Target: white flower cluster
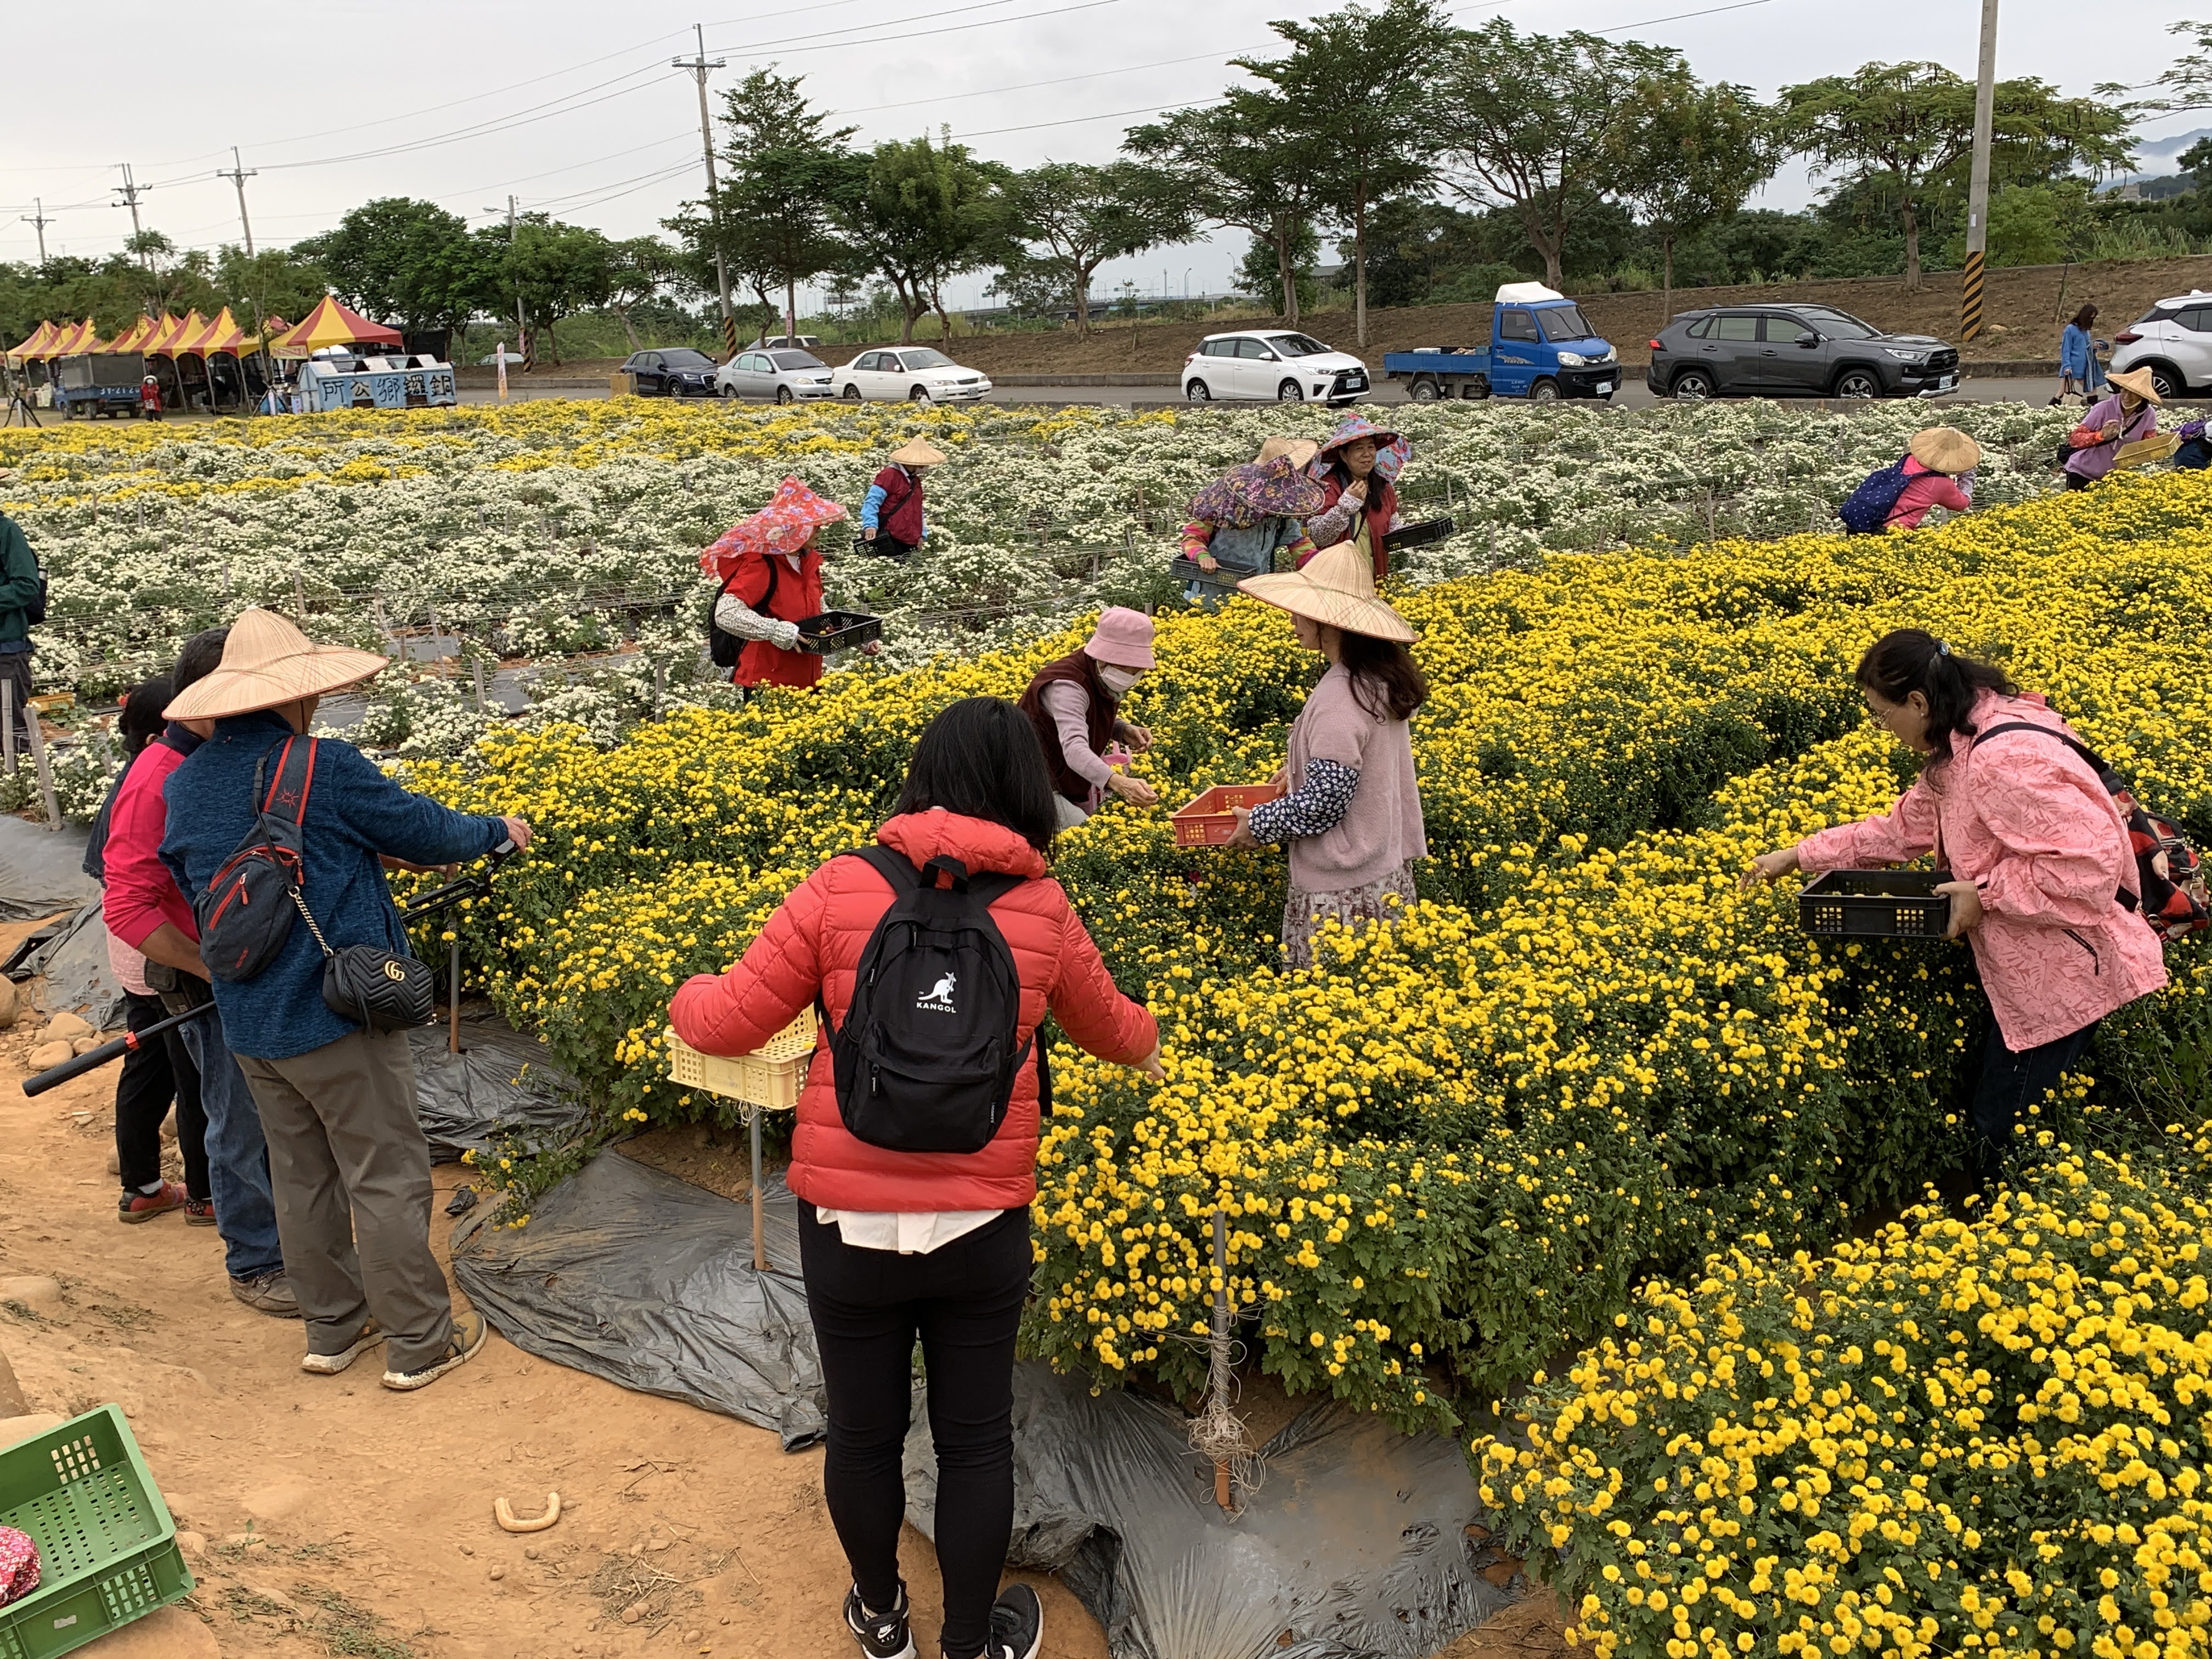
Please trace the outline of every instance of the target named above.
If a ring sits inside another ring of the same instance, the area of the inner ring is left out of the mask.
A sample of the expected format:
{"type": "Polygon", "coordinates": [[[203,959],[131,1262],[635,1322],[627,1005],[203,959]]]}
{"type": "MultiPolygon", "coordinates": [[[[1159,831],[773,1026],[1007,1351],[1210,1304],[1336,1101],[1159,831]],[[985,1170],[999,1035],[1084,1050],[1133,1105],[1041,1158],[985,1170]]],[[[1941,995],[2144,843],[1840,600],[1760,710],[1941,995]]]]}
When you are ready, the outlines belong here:
{"type": "MultiPolygon", "coordinates": [[[[606,735],[669,702],[714,696],[701,647],[711,586],[697,569],[697,551],[794,472],[857,512],[884,447],[851,412],[648,409],[633,419],[581,404],[440,425],[441,413],[311,422],[221,424],[149,443],[72,433],[41,451],[33,433],[10,447],[23,472],[0,496],[32,536],[52,578],[52,620],[38,635],[40,684],[103,697],[167,665],[183,639],[256,603],[304,617],[311,633],[398,654],[410,665],[378,690],[358,738],[409,755],[454,752],[501,710],[479,711],[467,673],[414,681],[459,654],[538,665],[524,675],[538,720],[560,713],[606,735]]],[[[860,553],[843,525],[828,533],[830,602],[884,617],[886,667],[1016,642],[1103,604],[1175,605],[1175,531],[1195,489],[1274,431],[1323,434],[1336,417],[1315,408],[1196,411],[940,411],[923,418],[952,459],[928,477],[929,541],[903,565],[860,553]]],[[[1886,403],[1817,413],[1765,402],[1622,410],[1460,403],[1390,410],[1414,452],[1399,488],[1408,519],[1451,515],[1459,532],[1411,556],[1410,580],[1438,580],[1552,550],[1692,544],[1728,535],[1770,536],[1832,525],[1834,505],[1933,416],[1918,404],[1886,403]]],[[[2047,490],[2063,413],[1996,404],[1942,411],[1984,444],[1977,501],[2006,501],[2047,490]]]]}

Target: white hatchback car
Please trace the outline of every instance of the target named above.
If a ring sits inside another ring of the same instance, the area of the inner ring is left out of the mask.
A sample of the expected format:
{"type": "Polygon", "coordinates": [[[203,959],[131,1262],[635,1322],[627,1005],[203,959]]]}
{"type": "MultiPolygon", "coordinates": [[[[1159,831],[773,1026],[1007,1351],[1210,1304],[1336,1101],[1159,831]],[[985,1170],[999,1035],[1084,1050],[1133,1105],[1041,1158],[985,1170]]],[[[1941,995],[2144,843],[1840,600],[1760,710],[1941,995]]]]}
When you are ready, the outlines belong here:
{"type": "Polygon", "coordinates": [[[2193,291],[2186,295],[2162,300],[2126,329],[2114,335],[2108,368],[2118,371],[2148,367],[2160,398],[2186,398],[2192,389],[2212,386],[2212,293],[2193,291]]]}
{"type": "Polygon", "coordinates": [[[866,351],[832,374],[835,394],[846,400],[974,401],[993,391],[993,382],[980,372],[960,366],[933,348],[902,347],[866,351]]]}
{"type": "Polygon", "coordinates": [[[1364,361],[1294,331],[1261,330],[1207,336],[1187,358],[1182,378],[1186,398],[1194,403],[1220,399],[1265,399],[1288,402],[1352,403],[1366,395],[1370,385],[1364,361]]]}

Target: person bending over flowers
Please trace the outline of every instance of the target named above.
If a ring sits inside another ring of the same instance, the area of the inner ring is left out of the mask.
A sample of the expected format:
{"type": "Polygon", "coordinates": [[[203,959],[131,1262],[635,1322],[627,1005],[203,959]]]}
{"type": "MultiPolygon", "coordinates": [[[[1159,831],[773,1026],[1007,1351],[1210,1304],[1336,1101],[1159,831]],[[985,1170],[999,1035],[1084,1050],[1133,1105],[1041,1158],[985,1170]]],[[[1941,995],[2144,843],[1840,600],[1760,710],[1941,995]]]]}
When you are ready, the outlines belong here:
{"type": "Polygon", "coordinates": [[[2078,1060],[2102,1018],[2167,982],[2160,941],[2134,902],[2139,878],[2127,820],[2063,720],[2040,696],[2020,691],[2000,668],[1966,659],[1927,632],[1912,628],[1885,635],[1863,655],[1856,677],[1871,718],[1927,764],[1890,811],[1830,829],[1754,860],[1741,878],[1745,888],[1790,873],[1900,864],[1938,849],[1954,878],[1936,888],[1952,901],[1948,938],[1969,938],[1994,1026],[1985,1028],[1971,1109],[1980,1177],[1994,1181],[2012,1157],[2020,1113],[2043,1099],[2078,1060]]]}

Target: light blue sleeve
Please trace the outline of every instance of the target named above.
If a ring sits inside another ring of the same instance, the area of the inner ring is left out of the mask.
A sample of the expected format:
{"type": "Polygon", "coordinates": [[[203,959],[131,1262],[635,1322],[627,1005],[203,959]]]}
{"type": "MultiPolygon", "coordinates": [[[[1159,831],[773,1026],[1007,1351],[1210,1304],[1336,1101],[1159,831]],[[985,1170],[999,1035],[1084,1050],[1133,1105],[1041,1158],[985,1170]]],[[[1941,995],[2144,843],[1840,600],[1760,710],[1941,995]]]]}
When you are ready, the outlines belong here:
{"type": "Polygon", "coordinates": [[[878,530],[880,510],[888,493],[881,485],[872,484],[866,495],[860,513],[860,524],[864,530],[878,530]]]}

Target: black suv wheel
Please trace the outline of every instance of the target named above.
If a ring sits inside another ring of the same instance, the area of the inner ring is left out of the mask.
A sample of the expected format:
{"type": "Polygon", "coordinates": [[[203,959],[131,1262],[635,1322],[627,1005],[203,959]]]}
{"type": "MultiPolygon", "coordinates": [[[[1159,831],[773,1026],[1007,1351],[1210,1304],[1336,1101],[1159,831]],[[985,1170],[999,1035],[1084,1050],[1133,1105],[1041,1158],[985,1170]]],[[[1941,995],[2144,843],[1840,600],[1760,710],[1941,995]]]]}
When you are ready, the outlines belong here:
{"type": "Polygon", "coordinates": [[[1881,386],[1878,376],[1872,369],[1862,368],[1847,368],[1837,378],[1833,395],[1839,398],[1860,399],[1879,398],[1881,394],[1881,386]]]}

